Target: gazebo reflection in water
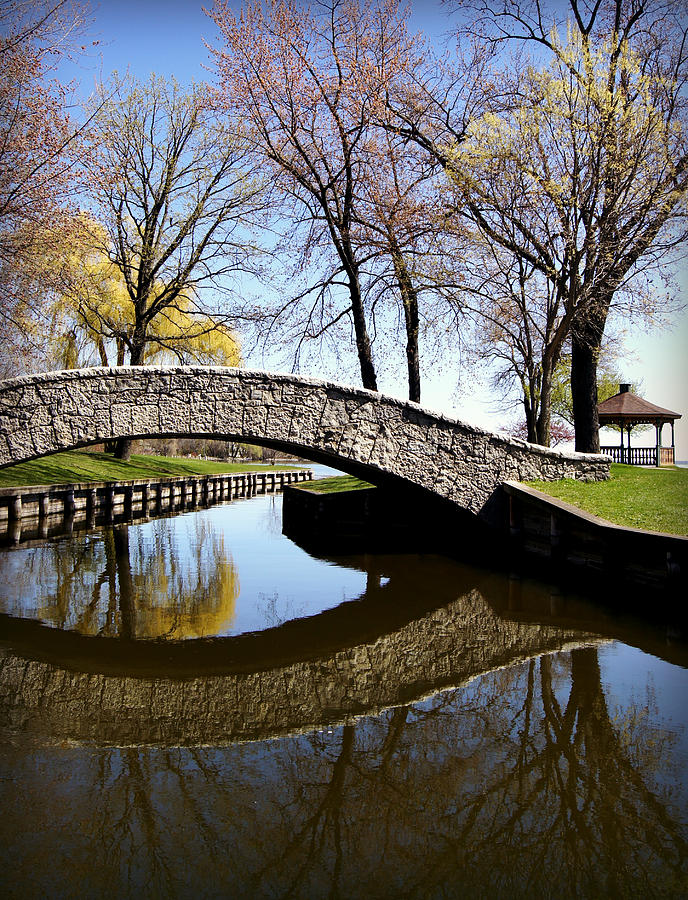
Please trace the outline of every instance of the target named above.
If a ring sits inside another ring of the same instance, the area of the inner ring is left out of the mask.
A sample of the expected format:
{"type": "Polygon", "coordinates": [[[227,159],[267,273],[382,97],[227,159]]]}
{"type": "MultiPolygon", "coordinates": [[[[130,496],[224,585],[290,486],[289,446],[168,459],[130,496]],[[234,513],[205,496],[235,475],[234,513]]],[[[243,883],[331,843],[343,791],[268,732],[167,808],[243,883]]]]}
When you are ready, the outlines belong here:
{"type": "Polygon", "coordinates": [[[618,393],[598,405],[599,426],[619,426],[621,440],[619,446],[600,446],[601,452],[611,456],[614,462],[648,466],[666,466],[675,464],[675,439],[674,424],[675,420],[681,418],[680,414],[655,405],[632,393],[629,384],[620,384],[618,393]],[[656,434],[656,447],[631,447],[631,429],[638,424],[650,424],[655,426],[656,434]],[[671,447],[662,447],[662,429],[665,424],[671,424],[671,447]],[[624,444],[624,430],[628,440],[624,444]]]}

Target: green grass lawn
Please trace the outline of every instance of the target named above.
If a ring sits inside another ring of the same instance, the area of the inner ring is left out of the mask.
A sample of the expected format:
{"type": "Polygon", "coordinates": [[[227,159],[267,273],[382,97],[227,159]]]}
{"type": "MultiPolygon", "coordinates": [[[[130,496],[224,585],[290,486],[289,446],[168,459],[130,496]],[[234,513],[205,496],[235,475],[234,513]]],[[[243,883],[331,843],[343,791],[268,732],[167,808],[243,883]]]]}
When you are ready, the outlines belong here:
{"type": "Polygon", "coordinates": [[[0,487],[105,481],[121,481],[168,476],[198,475],[258,471],[266,469],[276,470],[293,469],[295,466],[242,463],[226,463],[189,458],[140,455],[135,454],[126,462],[114,458],[111,454],[83,451],[68,451],[17,464],[0,470],[0,487]]]}
{"type": "Polygon", "coordinates": [[[335,493],[366,489],[374,486],[369,483],[361,480],[353,476],[343,475],[314,480],[298,485],[302,489],[322,493],[335,493]]]}
{"type": "Polygon", "coordinates": [[[547,494],[616,524],[649,530],[684,535],[688,535],[688,469],[672,468],[653,469],[612,463],[610,481],[586,483],[568,479],[557,482],[532,481],[526,483],[547,494]]]}

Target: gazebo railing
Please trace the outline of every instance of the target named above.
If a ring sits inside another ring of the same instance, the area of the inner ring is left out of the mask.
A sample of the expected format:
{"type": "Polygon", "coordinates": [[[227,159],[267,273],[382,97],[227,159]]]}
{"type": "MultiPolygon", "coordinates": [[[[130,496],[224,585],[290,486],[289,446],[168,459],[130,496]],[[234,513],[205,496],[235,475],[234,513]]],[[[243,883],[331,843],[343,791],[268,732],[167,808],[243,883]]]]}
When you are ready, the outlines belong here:
{"type": "Polygon", "coordinates": [[[660,455],[659,466],[672,465],[672,467],[675,463],[675,451],[674,447],[661,447],[659,449],[660,455]]]}
{"type": "MultiPolygon", "coordinates": [[[[657,466],[657,447],[650,447],[622,448],[618,446],[605,446],[600,448],[600,452],[610,456],[614,462],[633,465],[648,466],[657,466]]],[[[674,448],[670,447],[662,447],[658,449],[660,454],[659,465],[661,466],[674,464],[674,448]]]]}

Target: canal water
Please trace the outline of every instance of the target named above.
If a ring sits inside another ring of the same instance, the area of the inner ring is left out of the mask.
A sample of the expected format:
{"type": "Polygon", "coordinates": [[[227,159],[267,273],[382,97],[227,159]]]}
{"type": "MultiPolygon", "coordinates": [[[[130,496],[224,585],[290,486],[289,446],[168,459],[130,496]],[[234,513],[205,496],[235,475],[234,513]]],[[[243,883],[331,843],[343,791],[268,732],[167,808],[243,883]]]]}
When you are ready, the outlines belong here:
{"type": "Polygon", "coordinates": [[[162,518],[107,525],[61,537],[5,547],[0,553],[0,889],[2,897],[318,898],[323,897],[684,897],[688,895],[688,646],[681,621],[653,610],[648,620],[620,613],[611,596],[580,597],[555,586],[478,568],[434,554],[364,554],[316,558],[281,534],[281,495],[262,495],[162,518]]]}

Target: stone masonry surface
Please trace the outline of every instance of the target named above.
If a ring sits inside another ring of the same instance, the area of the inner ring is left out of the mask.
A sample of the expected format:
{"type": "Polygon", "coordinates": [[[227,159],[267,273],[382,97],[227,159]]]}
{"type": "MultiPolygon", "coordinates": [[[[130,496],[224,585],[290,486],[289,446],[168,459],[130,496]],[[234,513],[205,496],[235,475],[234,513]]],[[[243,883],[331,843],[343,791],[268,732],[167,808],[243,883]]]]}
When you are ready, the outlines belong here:
{"type": "Polygon", "coordinates": [[[503,481],[552,480],[569,477],[585,480],[602,480],[608,477],[609,459],[603,456],[559,452],[494,434],[378,393],[295,376],[240,369],[195,366],[189,367],[93,368],[26,376],[0,383],[0,467],[63,450],[121,437],[204,436],[239,440],[287,449],[376,481],[376,477],[392,477],[427,490],[479,515],[503,481]]]}
{"type": "Polygon", "coordinates": [[[41,742],[72,740],[111,744],[193,745],[262,739],[311,730],[414,701],[444,688],[461,685],[477,675],[543,654],[599,642],[598,635],[573,628],[509,621],[496,614],[479,590],[470,590],[458,599],[392,632],[313,660],[296,661],[270,670],[183,679],[138,677],[69,670],[53,663],[23,658],[9,650],[0,651],[0,736],[22,734],[41,742]]]}

